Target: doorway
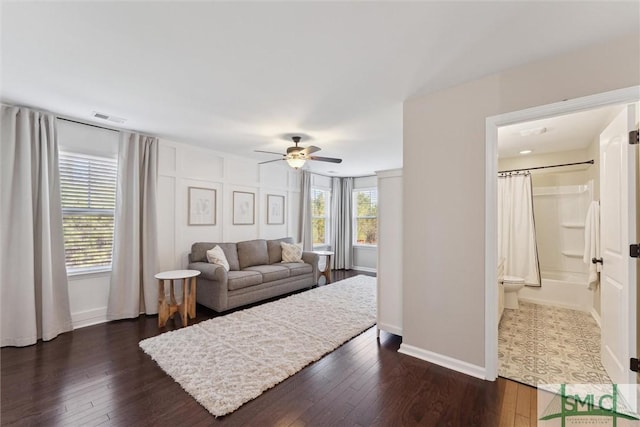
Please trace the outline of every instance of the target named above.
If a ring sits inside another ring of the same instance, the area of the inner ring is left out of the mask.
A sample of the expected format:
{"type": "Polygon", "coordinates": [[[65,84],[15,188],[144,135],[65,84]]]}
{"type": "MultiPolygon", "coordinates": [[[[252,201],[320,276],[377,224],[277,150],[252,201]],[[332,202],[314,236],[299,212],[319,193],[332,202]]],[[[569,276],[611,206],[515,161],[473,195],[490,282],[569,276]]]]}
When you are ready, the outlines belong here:
{"type": "MultiPolygon", "coordinates": [[[[486,136],[487,145],[486,154],[486,212],[485,233],[486,237],[485,258],[485,308],[487,314],[485,328],[485,343],[486,373],[487,379],[493,380],[497,377],[498,369],[498,304],[497,267],[498,263],[497,254],[497,189],[496,178],[498,170],[498,129],[510,125],[609,106],[619,104],[633,103],[639,100],[640,87],[633,87],[596,95],[491,117],[487,119],[486,136]]],[[[629,294],[634,302],[631,313],[628,338],[631,350],[635,353],[636,343],[636,317],[635,312],[636,290],[635,273],[629,294]]]]}
{"type": "Polygon", "coordinates": [[[601,361],[601,301],[598,264],[592,264],[591,257],[601,257],[595,252],[599,243],[600,158],[599,153],[601,132],[624,110],[625,105],[614,105],[500,127],[498,131],[498,274],[499,292],[504,292],[505,302],[498,324],[498,375],[529,385],[571,383],[612,383],[601,361]],[[525,281],[523,286],[514,285],[514,279],[525,281]]]}

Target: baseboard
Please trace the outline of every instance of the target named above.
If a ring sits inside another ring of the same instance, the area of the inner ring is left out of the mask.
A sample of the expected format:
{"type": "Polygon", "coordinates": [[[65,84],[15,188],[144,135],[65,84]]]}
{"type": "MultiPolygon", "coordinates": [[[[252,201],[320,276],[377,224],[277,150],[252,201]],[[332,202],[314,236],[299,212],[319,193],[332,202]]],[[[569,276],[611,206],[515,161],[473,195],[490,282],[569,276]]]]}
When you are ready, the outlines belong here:
{"type": "Polygon", "coordinates": [[[104,308],[100,308],[74,313],[72,313],[72,323],[73,329],[76,329],[93,325],[107,322],[107,307],[102,307],[104,308]]]}
{"type": "Polygon", "coordinates": [[[561,303],[546,301],[548,300],[541,300],[529,298],[525,298],[519,297],[519,301],[530,303],[547,306],[556,307],[574,310],[583,312],[590,313],[590,309],[586,307],[575,305],[561,303]]]}
{"type": "Polygon", "coordinates": [[[402,328],[392,325],[386,323],[382,323],[378,322],[377,325],[378,329],[381,330],[388,332],[395,335],[402,336],[402,328]]]}
{"type": "Polygon", "coordinates": [[[403,354],[418,358],[461,373],[481,379],[486,379],[486,372],[485,368],[440,354],[402,343],[398,351],[403,354]]]}
{"type": "Polygon", "coordinates": [[[354,270],[358,270],[371,273],[377,273],[377,269],[373,268],[365,267],[363,267],[354,266],[350,269],[354,270]]]}
{"type": "Polygon", "coordinates": [[[590,312],[591,315],[599,327],[601,328],[601,320],[600,315],[596,312],[595,308],[592,308],[590,312]]]}

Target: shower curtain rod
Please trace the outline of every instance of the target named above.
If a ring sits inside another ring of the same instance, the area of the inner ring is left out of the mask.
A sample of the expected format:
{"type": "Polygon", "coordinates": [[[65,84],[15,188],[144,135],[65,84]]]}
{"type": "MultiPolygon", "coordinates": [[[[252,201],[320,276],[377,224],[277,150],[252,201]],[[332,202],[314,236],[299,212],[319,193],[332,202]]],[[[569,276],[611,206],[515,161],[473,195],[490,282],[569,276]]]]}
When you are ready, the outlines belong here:
{"type": "Polygon", "coordinates": [[[594,160],[589,160],[589,161],[570,163],[554,165],[526,168],[510,170],[499,171],[498,173],[504,173],[517,172],[534,170],[539,169],[553,168],[560,167],[579,165],[586,164],[594,164],[594,160]]]}

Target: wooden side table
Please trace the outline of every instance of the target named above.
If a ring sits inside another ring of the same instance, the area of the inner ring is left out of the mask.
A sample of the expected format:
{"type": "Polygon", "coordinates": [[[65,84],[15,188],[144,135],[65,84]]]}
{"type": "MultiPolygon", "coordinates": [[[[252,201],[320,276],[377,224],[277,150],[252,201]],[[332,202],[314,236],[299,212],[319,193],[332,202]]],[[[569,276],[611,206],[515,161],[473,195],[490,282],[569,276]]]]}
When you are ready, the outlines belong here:
{"type": "Polygon", "coordinates": [[[326,264],[324,270],[320,271],[320,276],[326,277],[325,278],[325,284],[327,284],[331,283],[331,258],[334,254],[334,252],[332,251],[311,251],[314,253],[320,256],[322,256],[326,257],[326,264]]]}
{"type": "Polygon", "coordinates": [[[187,326],[188,318],[195,318],[196,290],[196,277],[202,272],[195,270],[174,270],[159,273],[154,276],[159,282],[158,319],[158,327],[164,327],[167,321],[174,313],[178,312],[181,317],[183,326],[187,326]],[[174,291],[174,280],[183,280],[183,284],[182,288],[183,292],[181,305],[176,302],[174,291]],[[169,301],[167,301],[164,284],[166,280],[170,281],[170,290],[169,301]]]}

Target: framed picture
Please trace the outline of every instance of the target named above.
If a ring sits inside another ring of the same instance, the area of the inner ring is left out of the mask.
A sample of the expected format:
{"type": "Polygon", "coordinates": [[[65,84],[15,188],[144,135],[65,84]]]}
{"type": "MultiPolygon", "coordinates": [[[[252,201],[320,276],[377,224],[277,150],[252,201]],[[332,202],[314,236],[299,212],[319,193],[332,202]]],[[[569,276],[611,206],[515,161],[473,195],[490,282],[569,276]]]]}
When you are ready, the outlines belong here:
{"type": "Polygon", "coordinates": [[[216,189],[193,187],[188,187],[188,225],[216,225],[216,189]]]}
{"type": "Polygon", "coordinates": [[[267,194],[267,224],[284,224],[285,201],[285,197],[281,195],[275,195],[267,194]]]}
{"type": "Polygon", "coordinates": [[[233,191],[233,225],[251,225],[255,223],[255,194],[249,192],[233,191]]]}

